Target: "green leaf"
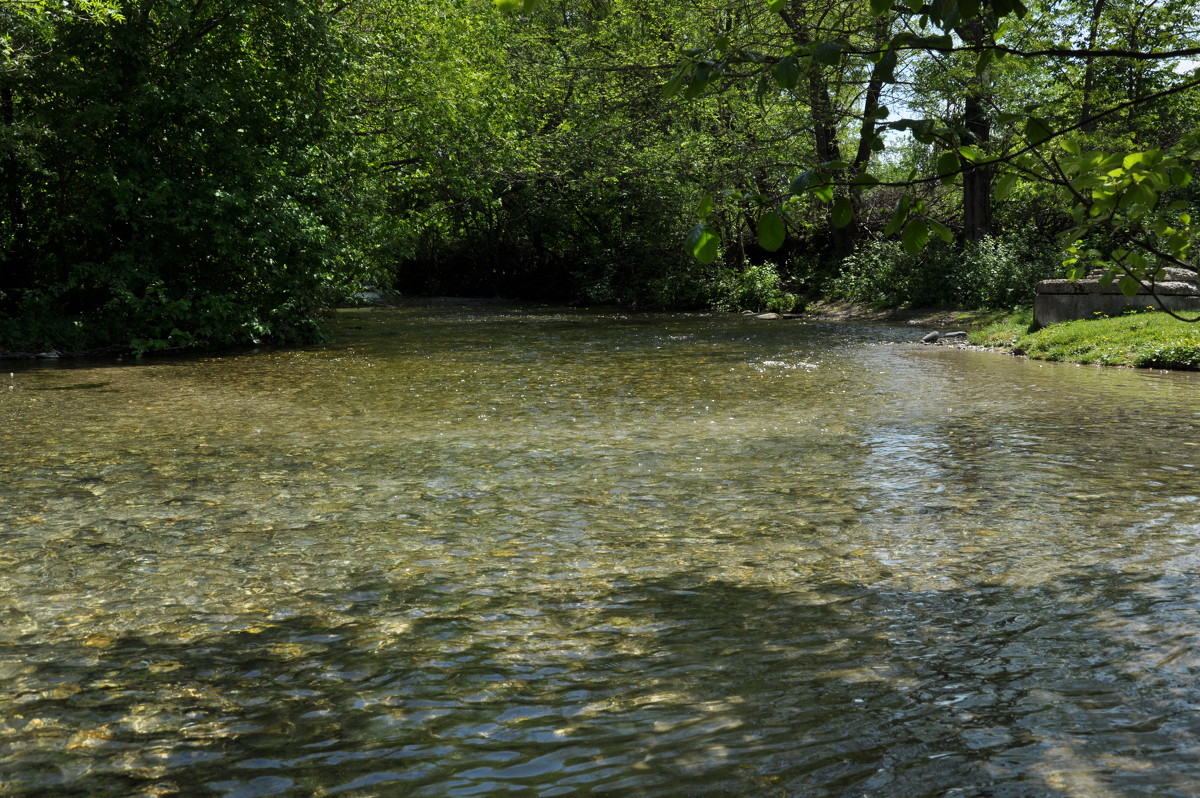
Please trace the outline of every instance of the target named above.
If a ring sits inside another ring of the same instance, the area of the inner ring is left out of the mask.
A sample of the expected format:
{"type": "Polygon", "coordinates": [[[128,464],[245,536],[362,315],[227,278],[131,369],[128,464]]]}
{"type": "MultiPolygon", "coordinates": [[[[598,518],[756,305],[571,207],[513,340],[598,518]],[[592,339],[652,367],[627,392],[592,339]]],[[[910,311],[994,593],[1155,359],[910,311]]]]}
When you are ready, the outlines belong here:
{"type": "Polygon", "coordinates": [[[713,196],[710,194],[706,194],[701,199],[699,205],[699,210],[698,214],[700,219],[706,219],[712,211],[714,206],[713,196]]]}
{"type": "Polygon", "coordinates": [[[972,163],[976,163],[984,158],[984,154],[978,148],[973,145],[959,147],[957,151],[962,160],[972,163]]]}
{"type": "Polygon", "coordinates": [[[909,221],[902,234],[902,240],[905,251],[911,255],[919,254],[924,248],[928,241],[929,229],[925,220],[918,218],[909,221]]]}
{"type": "Polygon", "coordinates": [[[911,199],[908,195],[904,195],[897,201],[892,218],[882,233],[886,237],[890,236],[896,233],[907,220],[911,204],[911,199]]]}
{"type": "Polygon", "coordinates": [[[868,173],[864,172],[852,178],[849,182],[851,186],[871,186],[879,184],[881,181],[876,177],[868,173]]]}
{"type": "Polygon", "coordinates": [[[664,86],[662,90],[662,95],[663,99],[669,99],[677,94],[683,88],[687,81],[688,71],[691,65],[689,63],[681,67],[664,86]]]}
{"type": "Polygon", "coordinates": [[[976,62],[974,69],[976,75],[982,75],[989,68],[995,57],[994,51],[990,50],[984,50],[979,56],[976,62]]]}
{"type": "Polygon", "coordinates": [[[939,176],[943,182],[949,182],[961,170],[961,163],[958,154],[951,150],[942,152],[938,157],[936,163],[936,169],[939,176]]]}
{"type": "Polygon", "coordinates": [[[771,89],[772,79],[767,73],[762,73],[759,77],[756,88],[755,95],[755,100],[761,106],[763,99],[771,89]]]}
{"type": "Polygon", "coordinates": [[[779,249],[786,237],[786,229],[784,221],[776,211],[769,211],[761,216],[758,220],[757,229],[758,243],[763,249],[773,252],[779,249]]]}
{"type": "Polygon", "coordinates": [[[1119,289],[1124,296],[1128,297],[1132,297],[1136,295],[1142,287],[1139,281],[1127,274],[1121,276],[1118,285],[1119,289]]]}
{"type": "Polygon", "coordinates": [[[787,0],[768,0],[768,6],[769,10],[775,13],[780,13],[786,6],[787,0]]]}
{"type": "Polygon", "coordinates": [[[1046,121],[1036,117],[1030,117],[1025,127],[1024,134],[1030,144],[1038,144],[1051,138],[1053,134],[1046,121]]]}
{"type": "Polygon", "coordinates": [[[806,170],[795,177],[789,185],[789,191],[794,195],[799,195],[805,192],[813,181],[814,175],[811,170],[806,170]]]}
{"type": "Polygon", "coordinates": [[[996,181],[994,191],[995,200],[1005,200],[1011,195],[1018,181],[1018,176],[1013,173],[1008,173],[1003,175],[996,181]]]}
{"type": "Polygon", "coordinates": [[[697,65],[692,75],[691,80],[684,91],[684,95],[685,99],[693,99],[703,92],[706,88],[712,76],[712,67],[710,63],[706,62],[697,65]]]}
{"type": "Polygon", "coordinates": [[[837,65],[841,57],[843,46],[840,42],[833,41],[819,43],[812,51],[811,57],[819,63],[829,66],[837,65]]]}
{"type": "Polygon", "coordinates": [[[891,10],[892,4],[892,0],[870,0],[870,5],[871,13],[875,16],[880,16],[885,14],[891,10]]]}
{"type": "MultiPolygon", "coordinates": [[[[898,54],[895,50],[889,49],[882,55],[875,68],[875,72],[882,81],[890,83],[895,81],[894,73],[898,63],[898,54]]],[[[887,114],[887,110],[884,106],[884,113],[882,118],[886,118],[887,114]]]]}
{"type": "Polygon", "coordinates": [[[825,184],[813,186],[810,189],[811,193],[823,202],[828,203],[833,200],[833,186],[826,182],[825,184]]]}
{"type": "Polygon", "coordinates": [[[958,7],[961,14],[965,17],[969,18],[977,16],[979,12],[978,0],[958,0],[958,7]]]}
{"type": "Polygon", "coordinates": [[[928,224],[931,231],[939,237],[943,242],[948,243],[953,242],[953,232],[945,225],[934,220],[928,220],[928,224]]]}
{"type": "Polygon", "coordinates": [[[685,239],[684,249],[701,263],[706,264],[712,263],[716,259],[719,249],[720,237],[715,228],[706,224],[698,224],[691,229],[685,239]]]}
{"type": "Polygon", "coordinates": [[[932,144],[935,140],[932,120],[918,120],[911,125],[912,136],[919,142],[925,144],[932,144]]]}
{"type": "Polygon", "coordinates": [[[791,54],[780,59],[774,66],[772,70],[776,81],[781,88],[789,89],[793,89],[797,84],[801,71],[796,57],[791,54]]]}
{"type": "Polygon", "coordinates": [[[831,211],[831,216],[833,224],[839,228],[843,228],[850,224],[853,219],[854,213],[852,202],[849,197],[842,196],[837,199],[831,211]]]}

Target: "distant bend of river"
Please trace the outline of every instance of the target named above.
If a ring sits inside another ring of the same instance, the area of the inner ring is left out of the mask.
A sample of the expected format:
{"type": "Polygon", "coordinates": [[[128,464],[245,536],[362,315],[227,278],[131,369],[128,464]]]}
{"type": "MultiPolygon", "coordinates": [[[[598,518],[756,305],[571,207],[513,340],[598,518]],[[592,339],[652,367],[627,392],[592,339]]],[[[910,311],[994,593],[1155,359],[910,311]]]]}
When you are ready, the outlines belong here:
{"type": "Polygon", "coordinates": [[[22,363],[5,367],[0,384],[0,787],[2,795],[440,796],[1190,796],[1200,794],[1200,544],[1198,376],[1057,365],[909,343],[922,332],[909,327],[753,319],[727,314],[642,314],[498,304],[415,303],[398,309],[340,311],[328,346],[142,362],[22,363]]]}

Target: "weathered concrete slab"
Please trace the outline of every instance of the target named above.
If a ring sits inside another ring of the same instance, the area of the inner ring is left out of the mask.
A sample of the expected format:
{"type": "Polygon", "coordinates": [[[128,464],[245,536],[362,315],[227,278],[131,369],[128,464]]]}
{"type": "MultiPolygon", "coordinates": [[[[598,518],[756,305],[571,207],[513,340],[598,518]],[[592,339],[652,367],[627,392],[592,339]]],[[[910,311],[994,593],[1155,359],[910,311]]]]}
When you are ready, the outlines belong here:
{"type": "Polygon", "coordinates": [[[1165,280],[1154,283],[1154,295],[1144,289],[1132,297],[1122,295],[1116,281],[1106,286],[1099,282],[1100,272],[1093,272],[1088,278],[1077,280],[1047,280],[1039,283],[1034,305],[1034,326],[1038,328],[1061,322],[1094,317],[1098,314],[1110,316],[1119,315],[1130,308],[1149,307],[1163,307],[1178,311],[1200,311],[1200,286],[1195,273],[1184,269],[1166,269],[1165,280]]]}

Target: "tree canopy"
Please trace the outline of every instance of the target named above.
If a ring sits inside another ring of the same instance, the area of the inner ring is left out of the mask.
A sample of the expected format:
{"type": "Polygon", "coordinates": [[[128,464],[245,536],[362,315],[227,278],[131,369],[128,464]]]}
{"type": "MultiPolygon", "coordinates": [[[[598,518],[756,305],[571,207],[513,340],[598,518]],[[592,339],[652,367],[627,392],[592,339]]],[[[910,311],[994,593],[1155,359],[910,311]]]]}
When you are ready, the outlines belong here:
{"type": "MultiPolygon", "coordinates": [[[[1052,252],[1077,274],[1100,267],[1131,292],[1168,265],[1194,269],[1200,129],[1200,11],[1184,0],[700,0],[666,4],[643,0],[296,0],[266,5],[217,0],[97,0],[63,3],[5,1],[0,11],[0,350],[131,348],[138,350],[310,339],[320,334],[315,314],[369,284],[410,292],[477,293],[670,307],[789,306],[795,296],[847,283],[870,260],[914,258],[926,272],[996,253],[1052,252]]],[[[957,267],[960,302],[1010,302],[1016,288],[976,290],[968,269],[957,267]]]]}

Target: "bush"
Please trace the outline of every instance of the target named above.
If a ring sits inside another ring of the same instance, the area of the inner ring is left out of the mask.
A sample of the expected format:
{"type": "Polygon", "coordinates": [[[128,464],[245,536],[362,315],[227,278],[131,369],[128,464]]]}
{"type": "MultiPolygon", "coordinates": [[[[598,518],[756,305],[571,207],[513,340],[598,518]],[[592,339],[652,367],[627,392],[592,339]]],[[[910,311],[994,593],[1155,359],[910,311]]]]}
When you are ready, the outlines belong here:
{"type": "Polygon", "coordinates": [[[925,307],[1004,308],[1031,304],[1038,281],[1061,273],[1060,259],[1056,250],[1038,239],[1032,231],[1019,231],[974,242],[934,243],[917,255],[908,255],[899,241],[880,239],[867,240],[844,262],[840,273],[827,289],[830,298],[876,307],[925,307]]]}
{"type": "Polygon", "coordinates": [[[785,291],[776,265],[768,262],[757,264],[746,263],[740,268],[726,269],[718,279],[713,300],[714,307],[723,310],[743,310],[789,312],[796,307],[798,300],[796,295],[785,291]]]}

